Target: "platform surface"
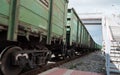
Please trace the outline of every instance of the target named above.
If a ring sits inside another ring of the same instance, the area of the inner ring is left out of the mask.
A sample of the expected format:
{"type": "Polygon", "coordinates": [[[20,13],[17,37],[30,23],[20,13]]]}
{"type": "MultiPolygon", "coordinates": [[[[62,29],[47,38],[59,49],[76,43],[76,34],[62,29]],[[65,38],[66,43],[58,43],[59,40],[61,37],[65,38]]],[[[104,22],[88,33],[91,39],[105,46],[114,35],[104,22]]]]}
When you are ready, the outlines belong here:
{"type": "Polygon", "coordinates": [[[39,75],[105,75],[101,73],[88,72],[82,71],[72,70],[59,68],[55,68],[51,69],[42,73],[38,74],[39,75]]]}

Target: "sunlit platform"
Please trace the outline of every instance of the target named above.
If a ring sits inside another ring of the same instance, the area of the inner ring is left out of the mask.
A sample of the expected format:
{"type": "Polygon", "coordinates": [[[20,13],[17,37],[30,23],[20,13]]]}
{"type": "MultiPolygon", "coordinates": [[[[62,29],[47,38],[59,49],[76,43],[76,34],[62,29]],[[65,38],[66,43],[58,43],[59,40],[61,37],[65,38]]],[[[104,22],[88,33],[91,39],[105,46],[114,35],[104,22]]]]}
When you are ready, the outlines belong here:
{"type": "Polygon", "coordinates": [[[101,73],[88,72],[82,71],[72,70],[59,68],[54,68],[52,69],[39,74],[37,75],[105,75],[101,73]]]}

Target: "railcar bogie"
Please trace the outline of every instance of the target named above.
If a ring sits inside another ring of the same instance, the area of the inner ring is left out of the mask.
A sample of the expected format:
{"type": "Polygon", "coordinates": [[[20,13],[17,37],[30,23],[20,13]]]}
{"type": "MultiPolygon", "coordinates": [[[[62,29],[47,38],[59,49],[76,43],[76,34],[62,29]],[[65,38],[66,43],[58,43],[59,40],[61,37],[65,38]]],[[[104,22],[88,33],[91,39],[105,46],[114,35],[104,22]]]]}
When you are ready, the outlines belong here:
{"type": "Polygon", "coordinates": [[[0,58],[1,59],[0,61],[1,71],[6,75],[17,75],[21,70],[27,66],[29,66],[29,68],[34,68],[38,66],[46,64],[49,59],[50,61],[51,54],[54,53],[52,54],[58,53],[63,54],[63,44],[64,32],[65,22],[66,24],[65,18],[66,20],[67,6],[68,0],[60,0],[59,3],[53,0],[28,0],[30,1],[24,0],[1,0],[0,5],[2,5],[2,9],[0,6],[0,53],[1,57],[0,58]],[[59,53],[57,50],[57,49],[60,51],[59,53]],[[8,68],[5,67],[8,66],[8,68]],[[9,58],[10,60],[7,59],[9,58]],[[8,64],[7,62],[8,60],[8,64]]]}

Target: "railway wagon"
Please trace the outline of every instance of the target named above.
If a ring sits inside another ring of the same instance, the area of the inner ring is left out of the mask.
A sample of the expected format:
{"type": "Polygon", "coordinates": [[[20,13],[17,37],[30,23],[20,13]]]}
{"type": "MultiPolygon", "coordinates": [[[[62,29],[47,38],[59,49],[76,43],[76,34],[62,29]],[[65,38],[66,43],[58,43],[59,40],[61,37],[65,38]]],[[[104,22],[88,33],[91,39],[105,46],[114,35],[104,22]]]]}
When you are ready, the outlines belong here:
{"type": "Polygon", "coordinates": [[[102,46],[96,43],[95,46],[96,50],[101,50],[102,48],[102,46]]]}
{"type": "MultiPolygon", "coordinates": [[[[77,52],[77,54],[90,52],[91,51],[95,50],[95,46],[96,48],[95,44],[96,44],[87,30],[82,22],[74,9],[75,8],[70,8],[72,9],[68,9],[67,20],[67,24],[66,28],[67,26],[66,33],[66,38],[67,48],[68,50],[72,50],[76,52],[77,52]]],[[[73,53],[75,52],[71,52],[73,53]]],[[[75,54],[71,54],[73,55],[75,54]]]]}
{"type": "Polygon", "coordinates": [[[51,54],[57,54],[56,51],[57,50],[61,49],[60,52],[63,53],[62,51],[65,50],[63,46],[64,39],[65,35],[65,29],[67,12],[67,8],[68,0],[0,0],[0,68],[3,74],[6,75],[17,75],[25,68],[35,68],[41,65],[44,65],[49,59],[51,54]]]}

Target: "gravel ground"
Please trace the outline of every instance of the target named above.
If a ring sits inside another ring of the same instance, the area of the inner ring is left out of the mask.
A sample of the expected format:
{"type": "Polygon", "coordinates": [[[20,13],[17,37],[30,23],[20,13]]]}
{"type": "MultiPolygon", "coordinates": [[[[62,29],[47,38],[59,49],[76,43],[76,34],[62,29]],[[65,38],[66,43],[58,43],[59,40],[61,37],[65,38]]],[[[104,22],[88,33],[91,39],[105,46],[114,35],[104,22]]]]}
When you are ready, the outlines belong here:
{"type": "Polygon", "coordinates": [[[105,73],[105,60],[104,56],[103,56],[101,51],[97,51],[95,52],[94,52],[82,57],[75,60],[62,65],[59,67],[62,68],[70,69],[77,70],[85,71],[94,72],[101,73],[105,73]]]}

